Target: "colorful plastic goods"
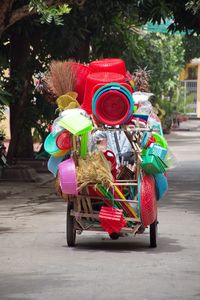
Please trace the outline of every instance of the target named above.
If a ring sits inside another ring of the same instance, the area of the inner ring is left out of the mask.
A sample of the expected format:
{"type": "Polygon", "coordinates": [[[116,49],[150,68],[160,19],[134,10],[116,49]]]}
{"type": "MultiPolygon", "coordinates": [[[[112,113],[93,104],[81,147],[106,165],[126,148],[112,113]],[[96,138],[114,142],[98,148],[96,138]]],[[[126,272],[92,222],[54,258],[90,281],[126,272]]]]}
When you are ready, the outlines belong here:
{"type": "Polygon", "coordinates": [[[147,150],[146,154],[149,155],[147,154],[151,155],[152,154],[159,157],[164,161],[167,153],[167,149],[164,148],[156,144],[151,144],[151,145],[147,150]]]}
{"type": "Polygon", "coordinates": [[[74,72],[76,76],[75,85],[75,90],[78,94],[77,101],[78,99],[79,104],[81,104],[83,103],[85,88],[86,80],[89,73],[90,72],[89,67],[79,63],[74,62],[73,64],[72,62],[72,67],[74,72]]]}
{"type": "Polygon", "coordinates": [[[92,112],[92,98],[94,94],[94,92],[93,90],[96,85],[102,83],[100,84],[104,85],[110,82],[114,82],[123,83],[125,82],[125,78],[123,75],[115,73],[101,72],[97,73],[92,73],[87,76],[86,84],[85,88],[84,99],[82,106],[82,107],[87,113],[91,114],[92,112]]]}
{"type": "Polygon", "coordinates": [[[54,133],[53,132],[49,133],[49,134],[45,140],[44,144],[44,148],[46,152],[47,152],[51,155],[55,156],[59,157],[57,156],[62,156],[66,154],[68,152],[65,150],[61,150],[57,147],[56,142],[56,140],[58,136],[60,133],[60,132],[56,134],[52,134],[54,133]]]}
{"type": "Polygon", "coordinates": [[[156,220],[157,216],[157,212],[156,193],[155,182],[153,176],[145,174],[139,178],[138,185],[138,209],[140,217],[140,219],[142,223],[145,227],[151,224],[156,220]]]}
{"type": "Polygon", "coordinates": [[[99,88],[95,93],[92,100],[92,108],[93,114],[97,120],[97,122],[103,123],[108,125],[113,126],[127,122],[130,118],[132,116],[134,104],[130,90],[123,85],[116,83],[110,83],[99,88]]]}
{"type": "Polygon", "coordinates": [[[53,156],[51,156],[48,161],[47,165],[48,169],[54,176],[55,177],[56,177],[58,170],[58,166],[62,161],[64,158],[64,156],[57,157],[53,156]]]}
{"type": "Polygon", "coordinates": [[[152,134],[156,141],[156,145],[157,144],[166,149],[168,149],[168,144],[165,138],[161,135],[155,132],[152,133],[152,134]]]}
{"type": "Polygon", "coordinates": [[[152,133],[148,132],[144,132],[144,133],[141,143],[141,147],[146,149],[147,148],[151,145],[151,144],[156,142],[156,140],[153,136],[152,133]]]}
{"type": "Polygon", "coordinates": [[[85,158],[87,154],[88,150],[88,134],[87,132],[81,135],[80,153],[80,156],[83,158],[85,158]]]}
{"type": "Polygon", "coordinates": [[[92,130],[92,122],[87,118],[79,113],[76,114],[63,116],[63,118],[58,121],[58,125],[66,129],[73,134],[77,136],[80,135],[84,134],[92,130]]]}
{"type": "Polygon", "coordinates": [[[67,150],[69,151],[71,149],[72,145],[70,138],[70,135],[69,131],[65,131],[63,132],[62,132],[57,136],[56,141],[56,146],[61,150],[67,150]]]}
{"type": "Polygon", "coordinates": [[[72,158],[70,158],[60,163],[58,167],[59,171],[60,186],[63,193],[67,194],[76,195],[78,194],[77,187],[76,171],[75,164],[72,158]]]}
{"type": "Polygon", "coordinates": [[[101,123],[113,126],[124,123],[128,117],[130,110],[130,104],[126,96],[123,94],[115,90],[111,90],[107,92],[106,92],[99,96],[96,102],[96,115],[97,119],[99,119],[101,123]]]}
{"type": "Polygon", "coordinates": [[[112,151],[108,150],[104,152],[104,155],[109,162],[110,160],[111,166],[111,172],[115,179],[117,175],[117,166],[115,154],[112,151]]]}
{"type": "Polygon", "coordinates": [[[153,155],[149,155],[145,154],[147,155],[143,156],[143,161],[141,162],[141,166],[145,173],[154,175],[155,174],[160,173],[164,173],[167,167],[163,161],[157,156],[153,155]]]}
{"type": "Polygon", "coordinates": [[[93,61],[89,64],[89,68],[92,73],[101,72],[112,72],[121,74],[125,76],[126,74],[126,68],[125,63],[122,59],[114,58],[106,58],[104,59],[93,61]]]}
{"type": "Polygon", "coordinates": [[[109,233],[110,234],[114,232],[118,233],[125,225],[126,227],[126,223],[123,217],[123,210],[110,207],[102,206],[99,215],[100,223],[103,229],[109,233]]]}
{"type": "Polygon", "coordinates": [[[154,175],[154,177],[156,186],[156,190],[157,200],[161,200],[163,198],[166,193],[168,189],[168,184],[167,177],[163,174],[158,174],[154,175]]]}

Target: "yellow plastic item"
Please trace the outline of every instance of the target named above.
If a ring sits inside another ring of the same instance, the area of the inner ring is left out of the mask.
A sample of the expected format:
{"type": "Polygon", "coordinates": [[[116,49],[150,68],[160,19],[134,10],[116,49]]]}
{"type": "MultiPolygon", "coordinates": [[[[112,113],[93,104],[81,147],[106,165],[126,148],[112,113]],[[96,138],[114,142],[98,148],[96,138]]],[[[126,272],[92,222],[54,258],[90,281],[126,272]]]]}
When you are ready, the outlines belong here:
{"type": "Polygon", "coordinates": [[[76,92],[69,92],[64,95],[60,96],[56,101],[57,105],[58,105],[58,109],[61,111],[63,111],[67,109],[71,109],[80,107],[80,106],[77,100],[76,99],[78,95],[76,92]]]}

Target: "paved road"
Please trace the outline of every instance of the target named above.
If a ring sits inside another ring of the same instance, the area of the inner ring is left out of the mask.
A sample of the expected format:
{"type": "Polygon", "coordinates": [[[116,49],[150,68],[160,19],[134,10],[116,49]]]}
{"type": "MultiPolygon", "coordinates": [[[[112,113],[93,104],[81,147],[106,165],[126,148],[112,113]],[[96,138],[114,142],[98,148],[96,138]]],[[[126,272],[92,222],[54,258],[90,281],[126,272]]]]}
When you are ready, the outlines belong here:
{"type": "Polygon", "coordinates": [[[143,300],[163,300],[167,299],[200,300],[200,169],[200,131],[194,132],[178,132],[168,136],[172,151],[175,156],[176,166],[169,173],[170,190],[168,194],[163,201],[159,203],[159,236],[158,247],[154,249],[149,249],[149,236],[148,232],[137,237],[128,237],[113,241],[104,234],[84,234],[78,237],[78,246],[74,249],[67,248],[65,242],[65,213],[66,205],[55,197],[53,184],[50,183],[42,186],[28,183],[22,184],[0,183],[0,300],[56,300],[72,300],[76,299],[89,300],[97,299],[120,300],[126,299],[143,300]]]}

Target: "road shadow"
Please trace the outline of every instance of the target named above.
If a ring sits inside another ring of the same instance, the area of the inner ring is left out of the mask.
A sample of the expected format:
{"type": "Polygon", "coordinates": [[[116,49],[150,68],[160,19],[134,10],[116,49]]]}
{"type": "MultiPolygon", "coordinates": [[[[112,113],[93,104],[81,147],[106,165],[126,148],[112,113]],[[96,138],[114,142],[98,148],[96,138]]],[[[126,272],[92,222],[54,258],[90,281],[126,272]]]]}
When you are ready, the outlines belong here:
{"type": "MultiPolygon", "coordinates": [[[[141,236],[137,237],[120,237],[117,241],[112,240],[108,237],[99,237],[98,242],[96,236],[92,236],[88,237],[84,236],[80,239],[78,236],[76,245],[72,250],[76,252],[89,251],[97,251],[117,253],[122,253],[139,252],[151,254],[162,253],[174,253],[179,252],[185,249],[184,247],[180,246],[179,241],[173,238],[160,236],[158,237],[157,248],[150,248],[149,238],[149,234],[147,233],[141,236]]],[[[67,245],[62,246],[67,248],[67,245]]]]}

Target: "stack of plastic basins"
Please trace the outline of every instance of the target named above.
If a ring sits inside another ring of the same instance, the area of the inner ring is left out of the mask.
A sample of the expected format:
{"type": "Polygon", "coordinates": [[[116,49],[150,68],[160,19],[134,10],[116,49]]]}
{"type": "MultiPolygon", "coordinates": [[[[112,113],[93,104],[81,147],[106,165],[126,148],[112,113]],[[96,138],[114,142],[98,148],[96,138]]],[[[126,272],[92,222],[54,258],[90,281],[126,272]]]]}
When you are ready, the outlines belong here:
{"type": "Polygon", "coordinates": [[[93,96],[96,91],[95,87],[97,86],[99,88],[104,85],[111,82],[115,82],[120,83],[120,84],[125,83],[125,77],[121,74],[109,72],[100,72],[96,73],[90,73],[87,77],[86,83],[84,96],[84,100],[82,106],[83,109],[89,114],[93,113],[92,112],[92,100],[93,96]]]}
{"type": "Polygon", "coordinates": [[[106,84],[112,82],[116,82],[121,84],[125,82],[126,68],[125,63],[122,59],[116,58],[108,58],[104,59],[93,61],[89,64],[89,74],[87,77],[85,87],[84,98],[82,106],[83,110],[84,108],[90,115],[92,112],[92,98],[97,89],[106,84]]]}

